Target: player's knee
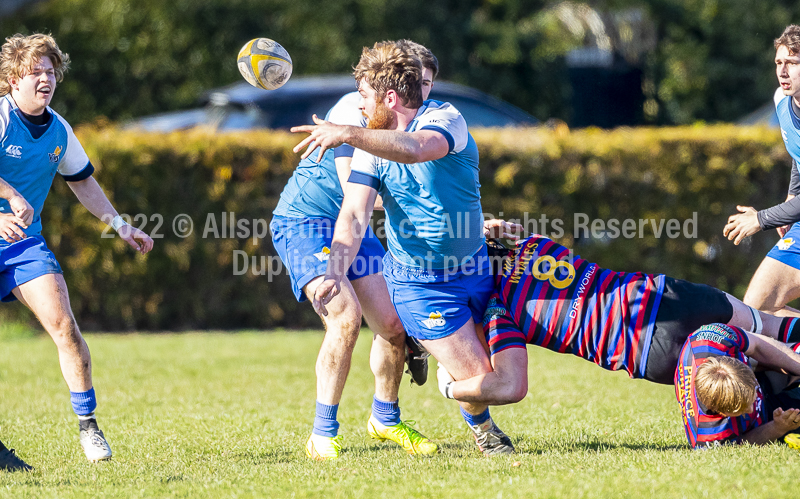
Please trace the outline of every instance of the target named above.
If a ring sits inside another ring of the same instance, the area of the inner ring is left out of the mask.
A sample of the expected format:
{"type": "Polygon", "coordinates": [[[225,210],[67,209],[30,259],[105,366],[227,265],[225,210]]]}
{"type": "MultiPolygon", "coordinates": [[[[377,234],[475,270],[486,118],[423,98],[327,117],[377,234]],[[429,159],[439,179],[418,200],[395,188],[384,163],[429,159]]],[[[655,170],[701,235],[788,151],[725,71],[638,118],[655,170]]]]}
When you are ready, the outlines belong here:
{"type": "Polygon", "coordinates": [[[82,340],[80,333],[74,318],[68,315],[64,314],[53,318],[48,322],[43,324],[45,328],[51,336],[57,343],[69,345],[79,344],[82,340]]]}
{"type": "Polygon", "coordinates": [[[334,315],[330,314],[322,319],[325,325],[326,334],[334,334],[340,336],[342,340],[352,339],[354,342],[360,331],[362,318],[360,314],[351,311],[334,315]]]}
{"type": "Polygon", "coordinates": [[[378,332],[383,338],[391,343],[395,343],[399,344],[404,342],[406,331],[400,319],[395,314],[392,317],[386,318],[378,332]]]}

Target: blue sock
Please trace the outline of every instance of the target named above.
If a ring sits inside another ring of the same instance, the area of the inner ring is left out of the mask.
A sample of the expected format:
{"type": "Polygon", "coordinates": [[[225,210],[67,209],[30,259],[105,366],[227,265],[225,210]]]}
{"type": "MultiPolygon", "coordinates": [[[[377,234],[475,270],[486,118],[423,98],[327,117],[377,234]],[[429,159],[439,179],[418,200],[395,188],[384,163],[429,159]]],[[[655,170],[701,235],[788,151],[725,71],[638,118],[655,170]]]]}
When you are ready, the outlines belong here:
{"type": "Polygon", "coordinates": [[[91,414],[95,411],[97,405],[94,388],[92,388],[85,392],[74,392],[70,391],[70,396],[72,407],[77,416],[83,416],[91,414]]]}
{"type": "Polygon", "coordinates": [[[482,413],[478,415],[473,415],[467,412],[461,407],[461,413],[464,419],[470,426],[474,426],[482,424],[486,422],[490,417],[489,409],[488,408],[482,413]]]}
{"type": "Polygon", "coordinates": [[[375,396],[373,397],[372,412],[373,417],[382,424],[386,426],[393,426],[398,424],[401,422],[400,415],[399,400],[394,402],[385,402],[380,400],[375,396]]]}
{"type": "Polygon", "coordinates": [[[338,433],[339,424],[336,419],[338,410],[338,404],[334,405],[329,405],[323,404],[318,401],[316,403],[316,412],[312,434],[328,437],[336,437],[338,433]]]}

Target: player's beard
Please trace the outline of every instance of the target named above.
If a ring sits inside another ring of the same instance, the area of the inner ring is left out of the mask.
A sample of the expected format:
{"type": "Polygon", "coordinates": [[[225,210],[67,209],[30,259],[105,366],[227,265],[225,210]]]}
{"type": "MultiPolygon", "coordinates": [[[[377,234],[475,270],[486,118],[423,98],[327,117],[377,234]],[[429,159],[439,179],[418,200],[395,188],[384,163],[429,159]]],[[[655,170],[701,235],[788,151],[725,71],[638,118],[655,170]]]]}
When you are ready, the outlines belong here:
{"type": "Polygon", "coordinates": [[[393,129],[395,124],[395,115],[384,103],[379,101],[376,105],[375,111],[372,117],[368,117],[367,129],[387,130],[393,129]]]}

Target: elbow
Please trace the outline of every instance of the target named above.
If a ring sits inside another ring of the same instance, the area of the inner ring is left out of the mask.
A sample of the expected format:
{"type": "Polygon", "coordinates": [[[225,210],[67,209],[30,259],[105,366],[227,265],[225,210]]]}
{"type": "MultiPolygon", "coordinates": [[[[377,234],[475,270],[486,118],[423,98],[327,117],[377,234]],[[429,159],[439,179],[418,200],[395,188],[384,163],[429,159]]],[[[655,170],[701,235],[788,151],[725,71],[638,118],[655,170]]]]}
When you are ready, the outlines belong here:
{"type": "Polygon", "coordinates": [[[502,387],[498,394],[498,404],[513,404],[522,401],[526,396],[528,392],[528,386],[527,377],[522,378],[508,378],[503,380],[502,387]]]}

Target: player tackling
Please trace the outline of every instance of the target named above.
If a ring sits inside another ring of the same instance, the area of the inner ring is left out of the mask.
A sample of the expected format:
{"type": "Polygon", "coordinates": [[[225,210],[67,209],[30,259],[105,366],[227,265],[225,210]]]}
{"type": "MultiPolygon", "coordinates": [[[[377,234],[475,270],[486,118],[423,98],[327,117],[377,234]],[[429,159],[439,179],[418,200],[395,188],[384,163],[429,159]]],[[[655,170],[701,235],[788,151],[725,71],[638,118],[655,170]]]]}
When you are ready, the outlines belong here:
{"type": "Polygon", "coordinates": [[[660,275],[611,271],[573,255],[569,249],[541,235],[533,235],[520,243],[506,258],[484,316],[484,325],[495,371],[469,379],[454,382],[442,368],[439,372],[440,389],[446,397],[475,403],[502,404],[518,402],[527,395],[528,375],[526,344],[533,344],[561,353],[568,353],[593,362],[608,370],[624,370],[632,377],[664,384],[677,383],[675,372],[680,360],[685,357],[687,338],[700,327],[712,323],[726,323],[753,330],[757,333],[742,333],[749,343],[740,350],[762,365],[800,374],[799,357],[783,343],[800,341],[800,320],[793,318],[779,318],[752,309],[733,297],[716,289],[660,275]]]}
{"type": "MultiPolygon", "coordinates": [[[[72,407],[79,420],[80,443],[88,460],[94,462],[110,459],[112,452],[95,418],[97,402],[93,385],[90,353],[73,316],[61,268],[42,235],[42,208],[56,172],[62,176],[81,203],[95,216],[110,223],[123,240],[144,255],[152,249],[153,241],[148,235],[126,224],[113,207],[92,175],[94,168],[68,123],[49,107],[54,92],[68,67],[69,59],[59,48],[52,37],[40,34],[25,36],[18,34],[7,38],[0,51],[0,183],[0,301],[19,300],[33,312],[56,344],[62,373],[69,388],[72,407]]],[[[28,470],[32,468],[0,442],[0,470],[28,470]]]]}

